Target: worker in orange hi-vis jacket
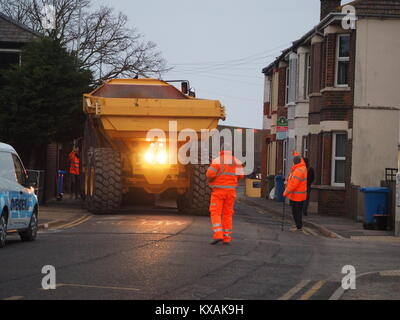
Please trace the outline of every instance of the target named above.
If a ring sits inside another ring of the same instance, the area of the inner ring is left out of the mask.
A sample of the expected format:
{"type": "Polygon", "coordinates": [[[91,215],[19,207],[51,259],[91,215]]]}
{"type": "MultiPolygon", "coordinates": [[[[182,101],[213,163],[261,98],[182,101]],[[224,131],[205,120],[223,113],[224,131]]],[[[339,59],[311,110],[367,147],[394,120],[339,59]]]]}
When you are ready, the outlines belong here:
{"type": "Polygon", "coordinates": [[[285,190],[283,196],[290,199],[290,203],[292,207],[292,212],[293,216],[296,226],[291,229],[291,231],[302,231],[303,224],[302,221],[302,214],[304,202],[307,197],[307,174],[308,174],[306,165],[304,161],[297,152],[293,152],[294,159],[293,160],[293,165],[287,181],[286,189],[285,190]]]}
{"type": "Polygon", "coordinates": [[[242,163],[237,158],[233,156],[230,146],[224,144],[224,150],[220,152],[220,155],[212,163],[208,169],[206,174],[209,181],[209,184],[212,190],[211,194],[210,209],[212,228],[214,235],[214,241],[210,244],[214,245],[220,242],[227,244],[231,243],[232,223],[234,211],[234,205],[236,198],[236,189],[238,186],[238,180],[244,178],[244,171],[242,163]]]}
{"type": "Polygon", "coordinates": [[[80,173],[79,168],[79,160],[78,156],[79,152],[79,148],[77,147],[73,147],[73,150],[70,152],[69,157],[70,167],[69,171],[70,175],[71,196],[73,199],[73,195],[75,192],[75,199],[79,199],[80,188],[79,177],[80,173]]]}

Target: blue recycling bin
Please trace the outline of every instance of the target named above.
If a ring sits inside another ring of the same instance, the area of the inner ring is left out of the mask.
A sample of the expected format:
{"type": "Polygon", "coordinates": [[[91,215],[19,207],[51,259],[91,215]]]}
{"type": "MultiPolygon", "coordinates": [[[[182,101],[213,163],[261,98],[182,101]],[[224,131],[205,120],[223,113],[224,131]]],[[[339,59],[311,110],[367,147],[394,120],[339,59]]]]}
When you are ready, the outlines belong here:
{"type": "Polygon", "coordinates": [[[275,178],[276,197],[277,197],[278,202],[284,202],[284,198],[283,195],[285,187],[284,183],[285,179],[286,178],[282,175],[277,175],[275,178]]]}
{"type": "Polygon", "coordinates": [[[364,202],[365,206],[364,211],[364,229],[376,229],[377,223],[379,222],[377,218],[380,217],[388,217],[388,200],[389,188],[381,187],[376,187],[374,188],[361,188],[360,191],[364,193],[364,202]]]}
{"type": "Polygon", "coordinates": [[[59,170],[58,173],[57,190],[57,200],[60,201],[63,197],[63,182],[64,176],[66,173],[67,172],[63,170],[59,170]]]}

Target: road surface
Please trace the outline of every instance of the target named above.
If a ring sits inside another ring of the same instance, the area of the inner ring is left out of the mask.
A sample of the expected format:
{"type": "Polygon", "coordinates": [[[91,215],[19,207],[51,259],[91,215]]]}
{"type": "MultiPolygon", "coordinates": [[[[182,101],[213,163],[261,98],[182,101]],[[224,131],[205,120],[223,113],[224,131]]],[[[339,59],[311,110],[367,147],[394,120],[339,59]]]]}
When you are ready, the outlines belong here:
{"type": "Polygon", "coordinates": [[[282,233],[279,219],[240,201],[235,208],[233,243],[228,246],[222,245],[213,246],[209,244],[212,238],[209,217],[181,216],[174,209],[128,208],[115,215],[103,215],[93,216],[82,223],[63,230],[45,230],[40,232],[38,240],[32,243],[22,243],[17,236],[10,236],[6,247],[0,251],[0,299],[208,299],[269,299],[298,300],[329,299],[340,285],[342,277],[341,271],[344,265],[353,265],[359,274],[372,271],[400,269],[399,245],[386,244],[327,238],[317,235],[288,232],[289,224],[282,233]],[[57,290],[42,290],[41,286],[43,275],[41,271],[44,265],[53,265],[56,270],[57,290]]]}

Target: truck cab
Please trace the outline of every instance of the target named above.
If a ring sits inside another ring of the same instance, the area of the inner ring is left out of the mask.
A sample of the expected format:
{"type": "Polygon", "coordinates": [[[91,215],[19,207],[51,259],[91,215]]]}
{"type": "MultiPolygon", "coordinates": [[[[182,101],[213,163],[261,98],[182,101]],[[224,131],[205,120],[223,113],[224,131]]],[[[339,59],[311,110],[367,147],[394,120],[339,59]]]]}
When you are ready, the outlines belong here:
{"type": "Polygon", "coordinates": [[[32,241],[36,240],[38,227],[38,201],[33,188],[28,185],[27,173],[19,156],[13,147],[4,143],[0,143],[0,248],[4,247],[6,243],[7,234],[17,232],[20,236],[22,241],[32,241]]]}

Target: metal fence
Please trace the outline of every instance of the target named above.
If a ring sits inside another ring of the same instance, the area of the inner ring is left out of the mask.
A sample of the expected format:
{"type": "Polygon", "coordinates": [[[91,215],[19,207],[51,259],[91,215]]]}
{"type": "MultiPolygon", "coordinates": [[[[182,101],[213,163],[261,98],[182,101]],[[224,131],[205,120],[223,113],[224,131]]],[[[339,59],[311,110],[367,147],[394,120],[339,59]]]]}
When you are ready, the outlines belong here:
{"type": "Polygon", "coordinates": [[[45,175],[45,171],[41,170],[27,170],[28,180],[29,184],[33,186],[36,195],[37,195],[39,203],[43,203],[44,199],[44,187],[45,175]]]}
{"type": "Polygon", "coordinates": [[[396,168],[386,168],[385,171],[385,181],[390,182],[395,182],[396,180],[396,176],[398,172],[398,169],[396,168]]]}

